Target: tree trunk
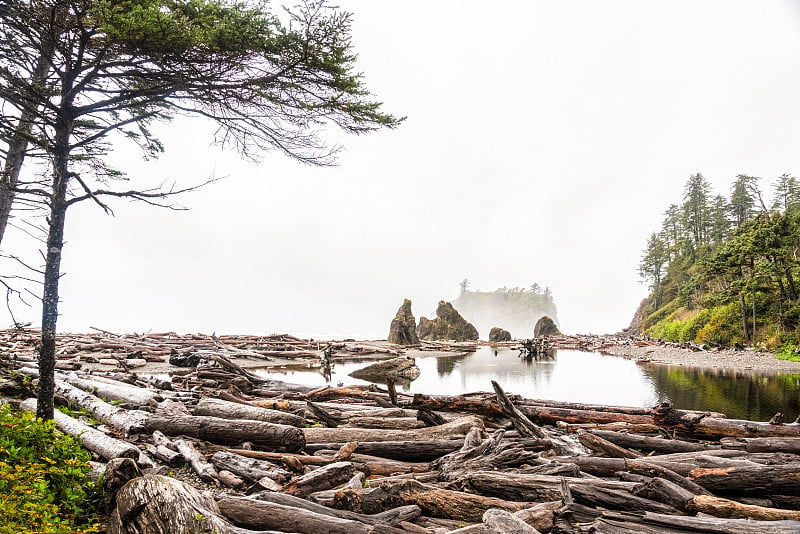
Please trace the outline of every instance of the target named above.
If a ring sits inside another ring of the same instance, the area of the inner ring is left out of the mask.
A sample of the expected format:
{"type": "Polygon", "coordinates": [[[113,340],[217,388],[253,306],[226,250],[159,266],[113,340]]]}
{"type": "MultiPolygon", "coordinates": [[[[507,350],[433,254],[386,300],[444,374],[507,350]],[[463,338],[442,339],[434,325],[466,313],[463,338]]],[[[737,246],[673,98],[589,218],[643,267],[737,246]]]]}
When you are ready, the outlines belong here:
{"type": "Polygon", "coordinates": [[[744,293],[741,291],[739,295],[740,305],[741,318],[743,330],[743,338],[745,343],[750,343],[751,340],[747,323],[747,310],[744,293]]]}
{"type": "Polygon", "coordinates": [[[246,441],[250,441],[259,446],[276,450],[285,450],[291,452],[302,450],[305,445],[303,430],[290,426],[273,424],[261,421],[237,420],[229,420],[206,416],[190,416],[180,415],[170,416],[150,415],[145,424],[145,431],[159,430],[167,435],[182,435],[221,444],[238,444],[246,441]]]}
{"type": "Polygon", "coordinates": [[[53,160],[53,180],[52,195],[49,199],[50,208],[48,232],[45,257],[45,269],[43,283],[41,345],[39,356],[39,384],[37,416],[48,421],[53,418],[54,404],[54,378],[56,358],[56,340],[59,296],[60,266],[62,258],[63,237],[67,207],[66,197],[69,181],[69,142],[73,126],[72,119],[69,115],[71,106],[67,97],[56,119],[55,137],[52,154],[53,160]]]}
{"type": "Polygon", "coordinates": [[[415,505],[408,505],[395,508],[374,515],[360,514],[346,510],[340,510],[317,504],[305,499],[283,493],[266,491],[253,496],[256,500],[302,509],[308,511],[341,519],[357,521],[372,525],[386,525],[393,526],[405,521],[412,521],[421,515],[421,509],[415,505]]]}
{"type": "Polygon", "coordinates": [[[194,415],[217,417],[227,419],[242,419],[253,420],[292,426],[300,428],[305,428],[305,418],[285,412],[209,398],[203,398],[197,404],[192,411],[194,415]]]}
{"type": "Polygon", "coordinates": [[[598,430],[589,430],[588,432],[615,444],[621,447],[646,451],[653,451],[659,453],[690,452],[696,452],[708,450],[716,447],[701,443],[690,442],[682,440],[668,439],[644,436],[629,433],[598,430]]]}
{"type": "MultiPolygon", "coordinates": [[[[441,440],[397,441],[373,442],[359,442],[357,452],[362,454],[401,461],[414,462],[425,462],[433,460],[460,449],[463,444],[463,439],[443,439],[441,440]]],[[[310,453],[325,449],[338,449],[346,443],[340,442],[335,443],[313,444],[307,444],[305,450],[310,453]]],[[[541,446],[537,448],[533,445],[526,446],[526,450],[545,450],[550,448],[549,441],[541,441],[541,446]]]]}
{"type": "Polygon", "coordinates": [[[730,449],[740,449],[745,450],[750,453],[757,453],[766,452],[770,453],[777,452],[800,454],[800,437],[766,437],[762,438],[722,438],[720,441],[723,448],[730,449]]]}
{"type": "Polygon", "coordinates": [[[446,490],[423,485],[416,481],[411,480],[391,484],[385,482],[374,488],[362,490],[345,489],[337,492],[334,499],[334,507],[367,514],[375,514],[398,506],[416,504],[428,515],[466,521],[478,522],[489,508],[496,508],[511,511],[517,511],[531,507],[535,503],[515,502],[457,491],[446,490]]]}
{"type": "Polygon", "coordinates": [[[248,482],[253,483],[265,478],[269,478],[283,485],[292,478],[292,473],[269,461],[250,458],[233,453],[229,451],[216,451],[209,461],[219,470],[226,470],[235,474],[248,482]]]}
{"type": "Polygon", "coordinates": [[[130,481],[117,492],[115,508],[109,519],[108,530],[109,534],[167,533],[190,532],[215,532],[219,534],[244,534],[250,532],[233,526],[220,516],[219,508],[212,498],[204,495],[190,485],[169,477],[157,475],[146,475],[130,481]]]}
{"type": "MultiPolygon", "coordinates": [[[[4,167],[0,176],[0,245],[3,240],[16,194],[16,189],[32,131],[32,123],[35,117],[35,113],[25,108],[21,113],[12,137],[8,142],[4,167]]],[[[44,43],[43,50],[38,58],[31,76],[30,85],[35,86],[43,84],[48,74],[53,51],[51,43],[44,43]]]]}
{"type": "MultiPolygon", "coordinates": [[[[294,507],[247,498],[228,496],[223,496],[217,503],[221,513],[236,525],[248,528],[273,529],[301,534],[369,534],[374,531],[371,526],[361,522],[325,515],[294,507]]],[[[186,530],[176,530],[173,532],[183,532],[186,530]]]]}
{"type": "MultiPolygon", "coordinates": [[[[106,460],[123,457],[138,459],[140,454],[139,449],[135,446],[107,435],[59,411],[54,411],[55,423],[61,431],[72,436],[81,442],[85,448],[95,453],[102,458],[106,460]]],[[[37,412],[37,401],[33,399],[27,399],[20,404],[23,408],[30,411],[37,412]]]]}
{"type": "Polygon", "coordinates": [[[779,465],[737,466],[713,468],[699,468],[692,470],[689,474],[689,479],[716,494],[739,495],[755,495],[760,496],[766,494],[793,495],[800,495],[800,463],[779,465]]]}
{"type": "Polygon", "coordinates": [[[481,419],[473,416],[464,416],[437,427],[429,427],[411,430],[392,430],[349,428],[338,427],[334,428],[303,428],[306,443],[337,443],[355,441],[425,441],[463,437],[472,427],[477,427],[483,430],[483,423],[481,419]]]}
{"type": "Polygon", "coordinates": [[[774,508],[743,504],[739,502],[717,497],[706,495],[701,496],[695,496],[688,504],[689,508],[696,513],[703,513],[717,517],[730,518],[735,518],[766,521],[776,521],[785,520],[800,521],[800,511],[774,508]]]}

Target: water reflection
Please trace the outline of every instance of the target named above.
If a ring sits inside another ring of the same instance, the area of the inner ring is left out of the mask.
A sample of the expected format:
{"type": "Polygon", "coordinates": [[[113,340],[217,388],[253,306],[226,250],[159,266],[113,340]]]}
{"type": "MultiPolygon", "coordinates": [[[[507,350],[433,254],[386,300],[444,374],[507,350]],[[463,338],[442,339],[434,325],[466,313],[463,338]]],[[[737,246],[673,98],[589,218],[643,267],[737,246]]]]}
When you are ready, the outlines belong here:
{"type": "Polygon", "coordinates": [[[780,411],[785,415],[784,421],[790,422],[800,414],[800,375],[789,375],[767,376],[746,372],[737,372],[726,370],[677,366],[649,365],[644,370],[651,377],[655,386],[660,393],[671,400],[676,407],[723,412],[730,418],[765,421],[780,411]]]}
{"type": "MultiPolygon", "coordinates": [[[[476,352],[442,357],[417,357],[416,362],[422,376],[411,382],[396,383],[397,390],[408,393],[453,394],[481,391],[492,392],[491,381],[496,379],[507,392],[531,398],[613,405],[650,407],[669,399],[677,408],[724,412],[728,417],[766,421],[778,412],[783,412],[790,423],[800,412],[800,375],[763,376],[711,369],[643,364],[617,357],[569,350],[558,350],[551,359],[525,361],[515,349],[499,349],[496,356],[493,348],[481,347],[476,352]]],[[[346,375],[368,364],[363,361],[336,361],[325,378],[317,371],[265,371],[258,374],[271,378],[315,386],[366,383],[346,375]]]]}

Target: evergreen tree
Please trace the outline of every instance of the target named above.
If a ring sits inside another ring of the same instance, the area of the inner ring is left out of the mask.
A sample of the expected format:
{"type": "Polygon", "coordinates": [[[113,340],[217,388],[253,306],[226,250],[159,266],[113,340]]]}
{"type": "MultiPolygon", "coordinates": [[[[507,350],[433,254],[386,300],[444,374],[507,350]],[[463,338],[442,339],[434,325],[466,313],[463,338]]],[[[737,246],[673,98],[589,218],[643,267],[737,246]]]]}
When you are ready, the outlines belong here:
{"type": "Polygon", "coordinates": [[[691,175],[685,186],[682,207],[684,221],[690,241],[690,251],[699,252],[707,242],[710,223],[710,201],[711,188],[709,182],[699,173],[691,175]]]}

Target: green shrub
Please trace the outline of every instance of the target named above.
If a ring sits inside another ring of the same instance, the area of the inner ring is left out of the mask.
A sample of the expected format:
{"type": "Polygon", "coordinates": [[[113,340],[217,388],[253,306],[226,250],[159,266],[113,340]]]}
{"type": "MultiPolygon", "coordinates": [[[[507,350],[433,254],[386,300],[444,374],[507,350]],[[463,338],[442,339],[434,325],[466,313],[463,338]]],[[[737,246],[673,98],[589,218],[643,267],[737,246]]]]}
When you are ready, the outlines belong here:
{"type": "Polygon", "coordinates": [[[76,527],[83,519],[83,507],[88,495],[86,474],[90,469],[90,454],[72,438],[56,432],[55,422],[38,420],[29,412],[15,412],[6,404],[0,407],[0,534],[71,534],[96,532],[95,526],[76,527]]]}

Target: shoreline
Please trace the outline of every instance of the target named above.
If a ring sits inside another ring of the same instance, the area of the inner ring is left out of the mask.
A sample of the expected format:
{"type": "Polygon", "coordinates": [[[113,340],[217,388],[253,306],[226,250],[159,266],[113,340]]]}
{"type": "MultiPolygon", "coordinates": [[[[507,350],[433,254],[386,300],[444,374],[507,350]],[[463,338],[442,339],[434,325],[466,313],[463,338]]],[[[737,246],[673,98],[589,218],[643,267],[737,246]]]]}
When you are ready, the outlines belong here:
{"type": "Polygon", "coordinates": [[[626,342],[620,342],[604,346],[596,351],[603,354],[631,359],[644,363],[705,368],[735,372],[772,375],[781,374],[800,374],[800,362],[777,359],[775,353],[759,351],[748,349],[738,351],[730,350],[700,350],[696,351],[681,347],[662,344],[639,346],[630,341],[626,342]]]}

